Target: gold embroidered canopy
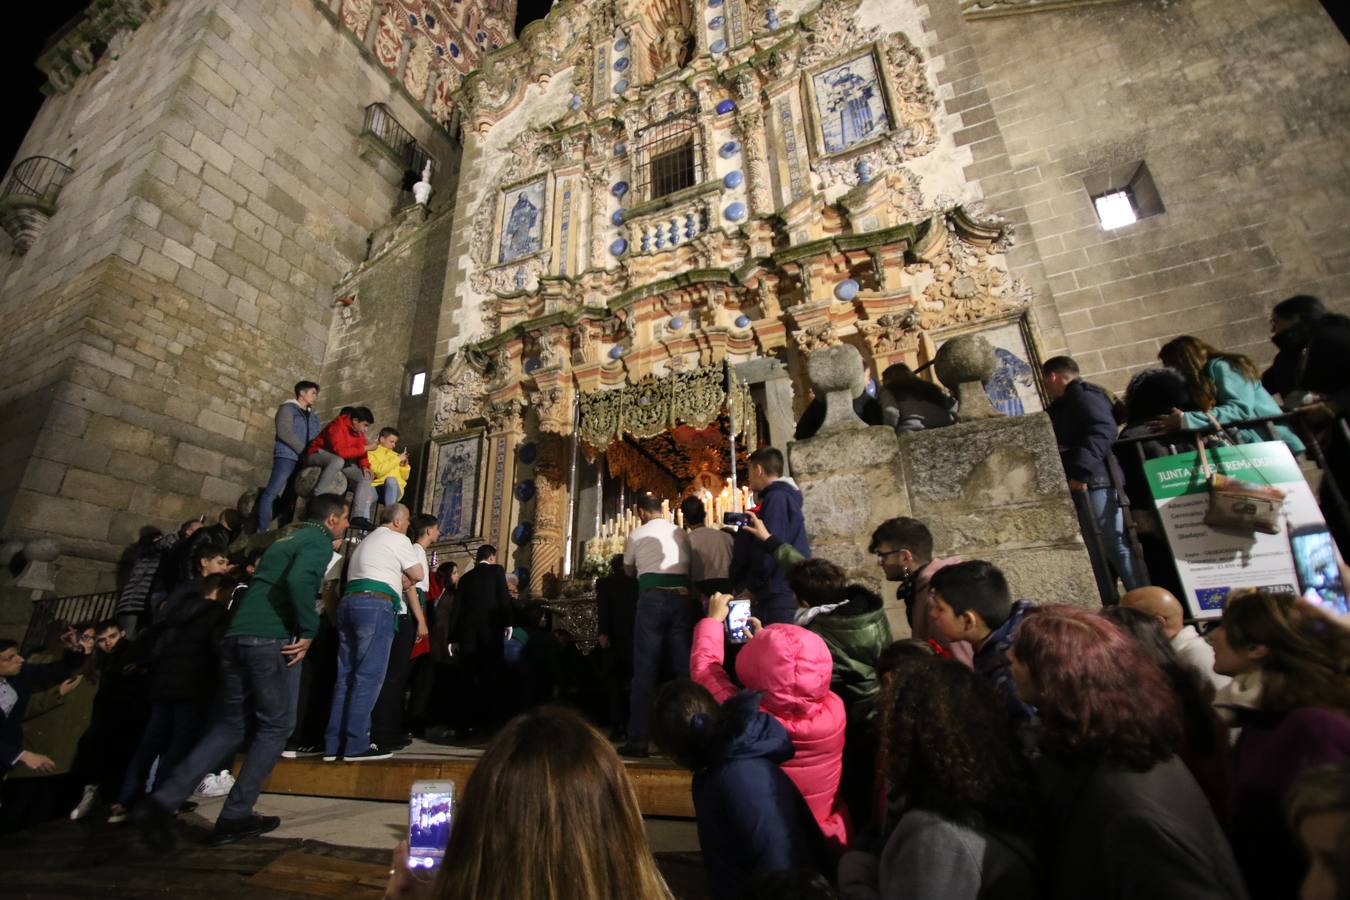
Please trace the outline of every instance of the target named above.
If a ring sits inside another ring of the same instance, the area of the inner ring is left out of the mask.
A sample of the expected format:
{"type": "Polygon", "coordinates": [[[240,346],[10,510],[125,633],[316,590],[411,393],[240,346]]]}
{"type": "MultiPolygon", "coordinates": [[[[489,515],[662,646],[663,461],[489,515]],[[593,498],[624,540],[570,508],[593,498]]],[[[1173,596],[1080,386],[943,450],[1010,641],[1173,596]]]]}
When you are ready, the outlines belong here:
{"type": "Polygon", "coordinates": [[[582,394],[579,400],[580,412],[579,435],[584,443],[597,450],[603,450],[626,434],[641,439],[655,437],[682,423],[702,430],[725,412],[729,413],[734,435],[742,439],[745,446],[753,445],[755,437],[755,410],[748,386],[734,379],[729,395],[726,386],[726,372],[720,364],[671,374],[664,377],[648,376],[636,384],[582,394]]]}

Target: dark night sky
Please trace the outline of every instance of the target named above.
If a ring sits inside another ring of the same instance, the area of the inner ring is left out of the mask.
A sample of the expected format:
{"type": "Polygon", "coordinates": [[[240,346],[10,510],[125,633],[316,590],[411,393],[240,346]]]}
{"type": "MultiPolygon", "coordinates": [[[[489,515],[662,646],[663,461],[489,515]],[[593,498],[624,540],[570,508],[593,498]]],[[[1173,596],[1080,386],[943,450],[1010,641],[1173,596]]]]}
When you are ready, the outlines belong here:
{"type": "MultiPolygon", "coordinates": [[[[44,80],[33,64],[49,36],[86,4],[87,0],[48,0],[41,4],[25,4],[24,16],[12,16],[7,24],[9,36],[6,43],[11,48],[0,62],[0,75],[6,88],[7,110],[0,133],[0,172],[6,171],[21,141],[44,98],[39,89],[44,80]]],[[[527,23],[546,14],[551,5],[551,0],[519,0],[516,24],[517,31],[527,23]]],[[[1332,0],[1322,0],[1345,34],[1350,28],[1350,5],[1332,0]]]]}

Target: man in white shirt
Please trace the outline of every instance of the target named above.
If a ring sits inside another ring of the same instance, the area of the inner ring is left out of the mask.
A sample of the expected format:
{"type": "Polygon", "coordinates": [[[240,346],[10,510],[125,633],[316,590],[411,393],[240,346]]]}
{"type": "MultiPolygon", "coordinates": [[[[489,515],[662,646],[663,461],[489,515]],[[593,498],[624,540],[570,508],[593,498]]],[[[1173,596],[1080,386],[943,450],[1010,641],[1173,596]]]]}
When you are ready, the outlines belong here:
{"type": "Polygon", "coordinates": [[[393,754],[374,748],[370,740],[371,715],[385,676],[396,629],[397,614],[404,609],[404,578],[419,582],[425,573],[422,558],[406,535],[411,518],[407,506],[397,503],[383,508],[379,526],[354,549],[348,567],[348,583],[336,611],[339,642],[337,676],[325,741],[325,762],[343,758],[349,762],[388,758],[393,754]]]}
{"type": "Polygon", "coordinates": [[[717,522],[710,526],[706,525],[706,511],[703,501],[692,494],[681,502],[681,509],[690,547],[690,580],[703,596],[709,597],[714,593],[730,593],[732,589],[729,574],[734,542],[732,536],[719,528],[717,522]]]}
{"type": "Polygon", "coordinates": [[[686,533],[662,515],[662,502],[648,492],[637,499],[638,514],[643,524],[630,534],[624,554],[625,570],[639,581],[639,594],[634,628],[633,667],[629,722],[629,739],[620,752],[625,756],[644,757],[648,755],[649,725],[652,699],[661,670],[662,654],[673,677],[688,677],[693,628],[699,612],[691,591],[689,576],[690,546],[686,533]]]}
{"type": "Polygon", "coordinates": [[[1135,609],[1155,617],[1181,660],[1201,672],[1214,686],[1216,690],[1221,690],[1228,685],[1231,679],[1214,671],[1214,650],[1192,625],[1185,625],[1182,606],[1175,596],[1164,588],[1153,586],[1146,586],[1128,591],[1120,600],[1121,605],[1135,609]]]}

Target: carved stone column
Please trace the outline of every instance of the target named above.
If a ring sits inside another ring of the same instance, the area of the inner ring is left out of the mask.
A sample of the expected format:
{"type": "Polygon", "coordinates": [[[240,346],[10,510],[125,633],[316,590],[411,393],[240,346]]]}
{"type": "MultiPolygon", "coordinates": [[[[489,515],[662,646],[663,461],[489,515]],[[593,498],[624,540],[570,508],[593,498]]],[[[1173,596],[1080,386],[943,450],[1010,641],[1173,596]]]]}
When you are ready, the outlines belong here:
{"type": "Polygon", "coordinates": [[[566,435],[543,431],[539,438],[539,449],[535,467],[536,494],[533,538],[531,544],[530,585],[532,597],[556,598],[562,577],[564,545],[568,456],[568,441],[566,435]]]}
{"type": "Polygon", "coordinates": [[[588,267],[597,269],[604,268],[605,256],[605,239],[609,221],[606,214],[608,179],[604,172],[591,171],[586,173],[586,181],[590,190],[590,247],[588,267]]]}
{"type": "Polygon", "coordinates": [[[511,525],[509,521],[512,457],[523,435],[523,406],[517,398],[489,402],[487,406],[489,469],[484,525],[481,530],[487,542],[498,548],[500,560],[505,563],[511,525]]]}
{"type": "MultiPolygon", "coordinates": [[[[765,119],[760,109],[742,109],[737,118],[738,130],[741,136],[745,163],[748,196],[751,212],[755,214],[766,214],[773,211],[769,167],[763,143],[765,136],[765,119]]],[[[746,104],[755,101],[746,99],[746,104]]]]}

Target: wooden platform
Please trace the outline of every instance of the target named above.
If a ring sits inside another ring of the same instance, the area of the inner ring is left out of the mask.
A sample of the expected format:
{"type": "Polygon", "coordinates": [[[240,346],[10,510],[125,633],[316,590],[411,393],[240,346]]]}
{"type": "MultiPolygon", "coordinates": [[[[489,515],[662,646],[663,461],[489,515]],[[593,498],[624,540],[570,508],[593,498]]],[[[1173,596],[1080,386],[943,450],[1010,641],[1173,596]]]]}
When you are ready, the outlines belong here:
{"type": "MultiPolygon", "coordinates": [[[[412,782],[419,780],[452,780],[462,789],[481,754],[481,747],[453,747],[418,741],[389,760],[352,763],[339,762],[325,763],[318,757],[280,760],[264,788],[264,792],[352,799],[406,802],[412,782]]],[[[690,773],[677,767],[667,759],[655,757],[647,760],[624,760],[634,782],[642,812],[646,816],[694,818],[690,773]]]]}

